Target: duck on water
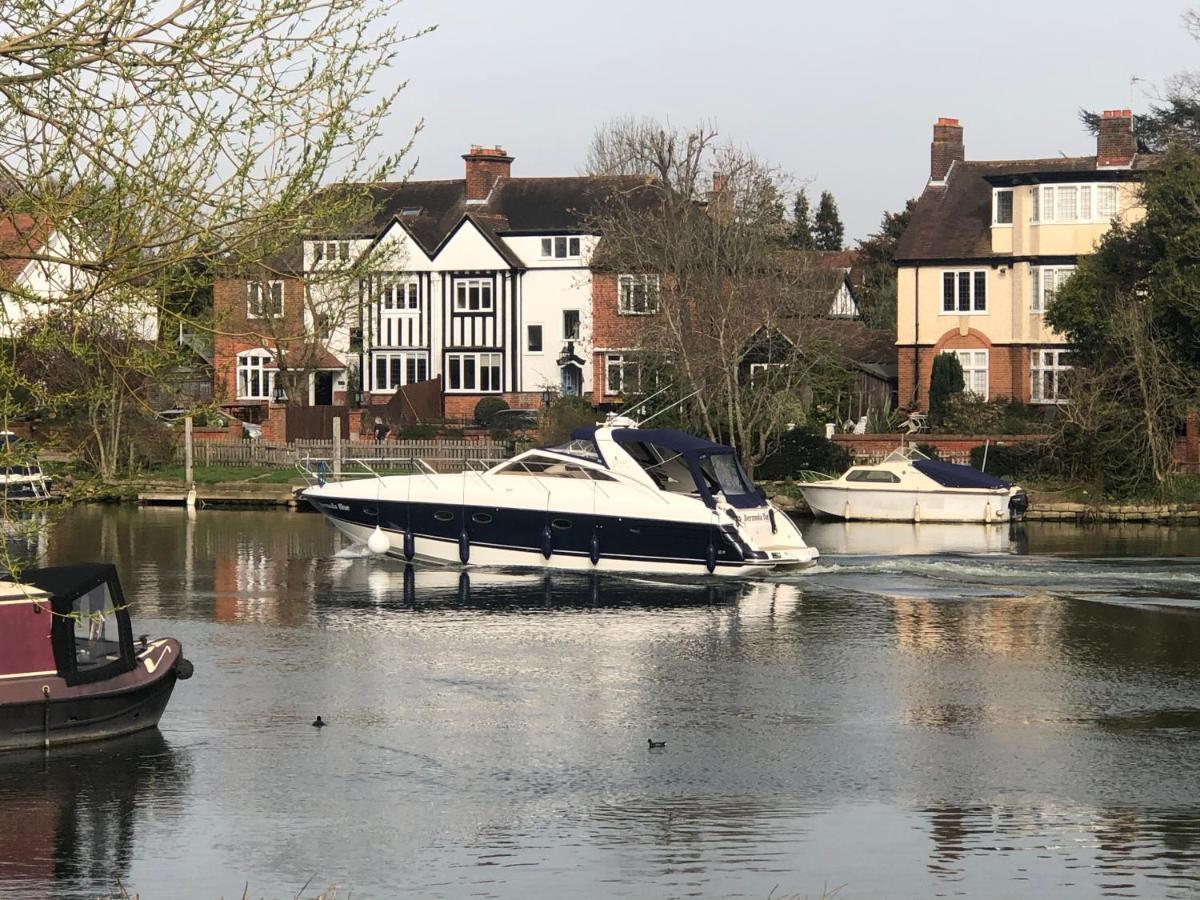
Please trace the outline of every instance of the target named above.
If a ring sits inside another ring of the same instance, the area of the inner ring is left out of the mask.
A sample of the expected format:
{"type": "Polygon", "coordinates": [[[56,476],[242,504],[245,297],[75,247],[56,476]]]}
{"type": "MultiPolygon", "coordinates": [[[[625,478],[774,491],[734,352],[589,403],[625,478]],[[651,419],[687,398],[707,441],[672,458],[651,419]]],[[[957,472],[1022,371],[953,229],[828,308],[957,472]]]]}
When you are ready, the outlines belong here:
{"type": "Polygon", "coordinates": [[[429,563],[695,575],[743,576],[812,564],[819,554],[806,545],[798,528],[751,483],[732,448],[676,430],[640,428],[630,419],[614,419],[603,425],[578,429],[564,445],[529,450],[485,470],[441,475],[425,467],[410,475],[377,476],[326,483],[324,477],[300,495],[349,537],[376,552],[429,563]]]}

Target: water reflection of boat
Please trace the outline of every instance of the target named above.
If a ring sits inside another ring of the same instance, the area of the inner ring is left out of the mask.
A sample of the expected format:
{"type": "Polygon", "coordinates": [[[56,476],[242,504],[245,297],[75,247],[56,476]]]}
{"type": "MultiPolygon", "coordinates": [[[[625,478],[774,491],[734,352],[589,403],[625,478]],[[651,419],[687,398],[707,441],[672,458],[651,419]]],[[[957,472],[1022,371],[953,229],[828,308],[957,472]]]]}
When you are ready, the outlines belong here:
{"type": "Polygon", "coordinates": [[[19,581],[0,580],[0,722],[0,750],[94,740],[156,727],[177,680],[190,677],[193,665],[182,657],[180,643],[172,638],[134,640],[128,610],[114,566],[104,563],[26,570],[19,581]]]}
{"type": "Polygon", "coordinates": [[[1020,488],[969,466],[934,460],[912,447],[903,447],[889,454],[879,465],[855,465],[838,478],[802,482],[800,488],[808,505],[820,516],[842,519],[911,522],[1003,523],[1020,516],[1027,507],[1027,496],[1020,488]]]}
{"type": "Polygon", "coordinates": [[[1001,553],[1010,551],[1010,524],[900,523],[832,521],[824,520],[807,525],[805,530],[808,540],[824,554],[873,556],[1001,553]]]}
{"type": "Polygon", "coordinates": [[[24,896],[47,896],[64,888],[79,887],[80,895],[95,896],[101,884],[105,896],[127,877],[135,849],[137,813],[146,799],[179,792],[179,782],[188,772],[178,764],[176,753],[156,730],[114,739],[99,746],[82,745],[60,749],[49,757],[42,751],[13,751],[0,760],[0,861],[0,883],[24,896]]]}
{"type": "Polygon", "coordinates": [[[696,579],[689,581],[608,575],[598,573],[532,572],[525,570],[453,570],[407,565],[400,567],[357,562],[344,566],[337,576],[339,604],[365,594],[375,606],[400,605],[411,607],[452,607],[477,609],[669,607],[695,605],[733,604],[751,588],[748,583],[731,580],[696,579]]]}
{"type": "Polygon", "coordinates": [[[737,576],[811,564],[816,556],[791,521],[771,505],[745,474],[733,449],[676,430],[637,428],[631,420],[626,427],[602,426],[575,430],[569,443],[556,447],[530,450],[485,471],[449,475],[430,471],[325,483],[306,489],[301,495],[346,535],[378,552],[430,564],[511,566],[578,571],[635,572],[737,576]]]}

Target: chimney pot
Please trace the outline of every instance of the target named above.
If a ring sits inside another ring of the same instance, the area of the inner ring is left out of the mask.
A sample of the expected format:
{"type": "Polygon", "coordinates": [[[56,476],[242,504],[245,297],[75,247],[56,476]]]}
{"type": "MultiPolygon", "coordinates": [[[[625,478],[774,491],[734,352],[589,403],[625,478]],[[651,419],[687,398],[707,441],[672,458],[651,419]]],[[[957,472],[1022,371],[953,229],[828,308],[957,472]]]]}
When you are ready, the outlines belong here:
{"type": "Polygon", "coordinates": [[[1134,132],[1132,111],[1128,109],[1113,109],[1103,111],[1098,129],[1096,161],[1097,167],[1125,167],[1131,164],[1137,151],[1136,137],[1134,132]]]}
{"type": "Polygon", "coordinates": [[[933,127],[933,139],[931,145],[931,158],[930,181],[939,183],[944,182],[953,162],[965,159],[965,150],[963,140],[963,129],[957,118],[939,117],[933,127]]]}
{"type": "Polygon", "coordinates": [[[512,159],[501,146],[487,147],[479,145],[472,145],[469,153],[462,155],[465,162],[466,194],[466,202],[482,202],[487,198],[495,182],[501,178],[510,177],[512,159]]]}

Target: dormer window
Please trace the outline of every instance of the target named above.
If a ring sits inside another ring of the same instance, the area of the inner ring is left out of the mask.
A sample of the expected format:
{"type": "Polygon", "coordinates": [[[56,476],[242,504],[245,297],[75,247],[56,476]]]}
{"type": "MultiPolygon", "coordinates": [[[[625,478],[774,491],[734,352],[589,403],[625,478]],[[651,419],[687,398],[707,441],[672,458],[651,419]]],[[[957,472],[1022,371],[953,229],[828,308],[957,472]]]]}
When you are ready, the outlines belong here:
{"type": "Polygon", "coordinates": [[[314,262],[319,263],[326,260],[333,262],[344,262],[350,259],[350,241],[325,241],[314,243],[314,262]]]}
{"type": "Polygon", "coordinates": [[[993,191],[993,224],[1000,225],[1011,225],[1013,221],[1013,189],[997,189],[993,191]]]}
{"type": "Polygon", "coordinates": [[[561,237],[541,238],[541,258],[553,258],[558,259],[579,257],[581,245],[579,237],[559,236],[561,237]]]}

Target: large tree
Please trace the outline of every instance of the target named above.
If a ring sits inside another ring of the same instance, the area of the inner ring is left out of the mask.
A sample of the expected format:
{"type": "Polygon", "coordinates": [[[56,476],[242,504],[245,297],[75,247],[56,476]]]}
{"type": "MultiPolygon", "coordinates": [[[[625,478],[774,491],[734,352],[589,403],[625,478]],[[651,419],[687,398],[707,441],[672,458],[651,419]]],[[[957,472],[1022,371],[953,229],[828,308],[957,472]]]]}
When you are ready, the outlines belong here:
{"type": "Polygon", "coordinates": [[[1045,314],[1046,321],[1070,340],[1076,371],[1071,388],[1071,403],[1066,407],[1067,425],[1078,449],[1097,467],[1092,472],[1114,490],[1129,493],[1161,486],[1170,474],[1174,440],[1189,407],[1200,401],[1200,216],[1200,155],[1180,143],[1169,149],[1159,170],[1148,176],[1141,190],[1145,218],[1115,225],[1101,241],[1095,254],[1081,259],[1074,274],[1056,294],[1045,314]]]}
{"type": "Polygon", "coordinates": [[[623,160],[622,172],[642,176],[633,182],[619,182],[590,225],[602,236],[595,265],[614,274],[632,273],[639,311],[653,314],[625,317],[629,343],[637,349],[644,375],[655,373],[659,387],[671,386],[670,399],[689,398],[683,408],[684,423],[716,439],[726,439],[735,446],[748,469],[769,455],[786,424],[805,422],[814,397],[845,376],[834,345],[822,328],[829,298],[809,256],[781,247],[779,214],[780,174],[744,150],[722,143],[714,130],[703,126],[688,130],[624,121],[600,130],[592,157],[623,160]],[[716,191],[707,189],[717,172],[716,191]]]}
{"type": "Polygon", "coordinates": [[[805,189],[801,188],[794,197],[792,220],[788,243],[793,247],[800,250],[810,250],[815,249],[815,242],[813,234],[813,226],[809,201],[805,189]]]}
{"type": "Polygon", "coordinates": [[[825,189],[821,194],[817,210],[814,217],[813,233],[816,249],[830,251],[839,251],[844,249],[844,227],[840,217],[836,202],[831,192],[825,189]]]}
{"type": "Polygon", "coordinates": [[[862,318],[872,327],[896,331],[897,274],[894,255],[897,244],[909,224],[915,201],[910,199],[901,212],[883,212],[879,230],[858,242],[855,266],[856,298],[862,318]]]}
{"type": "MultiPolygon", "coordinates": [[[[403,85],[388,71],[399,45],[408,38],[392,20],[393,4],[379,0],[111,0],[63,4],[48,0],[0,4],[0,93],[6,112],[0,123],[0,219],[19,236],[0,245],[0,263],[9,271],[31,263],[71,275],[50,292],[7,286],[26,314],[0,323],[0,332],[32,338],[29,327],[73,328],[73,351],[108,357],[104,364],[119,372],[125,354],[111,354],[112,342],[91,340],[104,330],[84,328],[98,310],[104,323],[156,315],[166,335],[186,327],[220,327],[220,323],[192,322],[216,263],[236,269],[275,260],[303,234],[327,232],[364,215],[371,201],[364,191],[316,192],[331,177],[362,183],[395,176],[409,141],[390,141],[386,152],[375,151],[395,94],[403,85]],[[64,236],[54,243],[39,240],[47,232],[64,236]]],[[[20,401],[50,412],[80,391],[51,390],[17,370],[12,352],[0,357],[0,412],[20,401]]],[[[103,456],[102,474],[113,475],[116,455],[103,456]]],[[[135,391],[126,400],[142,403],[135,391]]]]}

